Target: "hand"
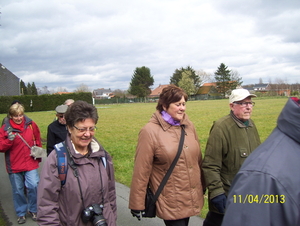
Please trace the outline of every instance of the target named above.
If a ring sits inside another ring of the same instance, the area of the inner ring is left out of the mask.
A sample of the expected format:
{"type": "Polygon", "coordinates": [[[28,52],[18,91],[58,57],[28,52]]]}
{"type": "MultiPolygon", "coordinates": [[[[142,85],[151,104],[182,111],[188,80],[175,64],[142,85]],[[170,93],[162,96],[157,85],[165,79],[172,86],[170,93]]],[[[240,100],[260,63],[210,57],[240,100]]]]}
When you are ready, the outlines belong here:
{"type": "Polygon", "coordinates": [[[211,200],[211,201],[213,204],[217,209],[220,213],[225,213],[226,202],[227,198],[225,194],[220,194],[222,195],[217,196],[212,199],[211,200]]]}
{"type": "Polygon", "coordinates": [[[8,139],[12,141],[14,140],[16,135],[11,132],[9,133],[8,134],[8,139]]]}
{"type": "Polygon", "coordinates": [[[133,217],[138,217],[136,218],[140,221],[142,217],[143,211],[139,210],[131,210],[131,213],[133,217]]]}
{"type": "Polygon", "coordinates": [[[12,131],[13,131],[12,127],[9,127],[7,130],[8,135],[8,139],[12,141],[15,139],[16,134],[13,134],[12,131]]]}

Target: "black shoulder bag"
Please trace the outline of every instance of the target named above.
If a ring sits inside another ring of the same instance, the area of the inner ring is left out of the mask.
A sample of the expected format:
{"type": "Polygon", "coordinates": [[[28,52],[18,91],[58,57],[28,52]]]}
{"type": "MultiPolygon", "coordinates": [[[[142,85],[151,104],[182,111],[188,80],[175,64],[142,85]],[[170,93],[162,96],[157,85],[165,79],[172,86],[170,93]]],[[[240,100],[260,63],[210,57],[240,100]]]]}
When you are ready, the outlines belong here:
{"type": "Polygon", "coordinates": [[[184,140],[185,131],[184,130],[184,126],[181,126],[181,136],[178,148],[178,152],[166,174],[163,179],[155,194],[156,195],[154,195],[149,186],[149,183],[147,186],[145,201],[145,213],[142,214],[142,218],[143,217],[151,218],[156,217],[156,202],[162,190],[170,176],[179,158],[182,151],[183,144],[184,140]]]}

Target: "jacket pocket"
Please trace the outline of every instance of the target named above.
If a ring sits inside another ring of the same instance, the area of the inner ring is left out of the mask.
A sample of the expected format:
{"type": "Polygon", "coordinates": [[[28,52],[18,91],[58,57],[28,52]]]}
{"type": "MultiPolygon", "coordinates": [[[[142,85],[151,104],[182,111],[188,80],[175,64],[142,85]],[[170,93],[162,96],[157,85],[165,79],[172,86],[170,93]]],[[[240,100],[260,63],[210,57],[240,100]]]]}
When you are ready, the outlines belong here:
{"type": "Polygon", "coordinates": [[[247,158],[249,155],[249,153],[248,153],[246,148],[241,148],[240,151],[240,157],[245,158],[247,158]]]}

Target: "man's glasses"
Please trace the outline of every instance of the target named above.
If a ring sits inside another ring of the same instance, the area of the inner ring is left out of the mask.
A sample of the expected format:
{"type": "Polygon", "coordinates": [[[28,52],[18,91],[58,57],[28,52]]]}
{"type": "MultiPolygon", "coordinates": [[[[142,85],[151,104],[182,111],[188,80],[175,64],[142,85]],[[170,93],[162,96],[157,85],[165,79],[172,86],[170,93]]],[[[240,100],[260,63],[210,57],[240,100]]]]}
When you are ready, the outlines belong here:
{"type": "Polygon", "coordinates": [[[58,118],[64,118],[64,115],[58,115],[58,118]]]}
{"type": "Polygon", "coordinates": [[[247,107],[248,106],[252,107],[255,106],[255,102],[234,102],[234,104],[237,104],[243,107],[247,107]]]}
{"type": "Polygon", "coordinates": [[[96,126],[88,128],[79,128],[74,125],[73,127],[79,131],[81,133],[86,133],[87,131],[91,132],[95,132],[96,130],[96,126]]]}

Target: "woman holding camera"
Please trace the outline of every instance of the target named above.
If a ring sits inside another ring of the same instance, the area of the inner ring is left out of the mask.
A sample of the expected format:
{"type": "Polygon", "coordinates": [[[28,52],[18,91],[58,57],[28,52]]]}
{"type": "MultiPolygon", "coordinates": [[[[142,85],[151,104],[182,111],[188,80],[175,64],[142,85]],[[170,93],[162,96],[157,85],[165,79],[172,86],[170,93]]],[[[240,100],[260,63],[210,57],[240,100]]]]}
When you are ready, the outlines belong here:
{"type": "Polygon", "coordinates": [[[0,130],[0,152],[5,152],[5,157],[6,167],[12,187],[13,193],[13,201],[15,210],[18,217],[17,222],[23,225],[26,221],[26,216],[27,212],[31,216],[33,220],[36,220],[37,204],[37,188],[39,180],[38,169],[41,158],[34,159],[31,155],[31,150],[27,145],[31,146],[35,145],[41,147],[40,131],[36,123],[34,122],[24,114],[25,110],[24,106],[16,102],[11,105],[9,109],[8,116],[3,120],[3,125],[0,130]]]}
{"type": "Polygon", "coordinates": [[[115,188],[114,171],[111,157],[94,137],[96,130],[96,124],[98,120],[98,116],[97,109],[92,105],[84,101],[75,101],[68,109],[65,114],[66,123],[68,131],[67,137],[65,141],[56,146],[57,151],[52,151],[43,167],[41,174],[41,178],[38,189],[38,225],[75,225],[77,226],[90,225],[116,226],[116,195],[115,188]],[[60,157],[59,151],[65,151],[67,162],[67,166],[66,179],[62,179],[63,173],[58,170],[60,157]]]}
{"type": "Polygon", "coordinates": [[[182,129],[184,129],[184,142],[181,154],[156,203],[156,213],[158,217],[163,219],[166,226],[188,226],[190,216],[198,215],[203,205],[203,187],[201,166],[202,158],[200,146],[194,125],[191,122],[185,112],[187,99],[187,94],[180,88],[173,85],[169,85],[162,90],[155,112],[149,122],[144,126],[140,132],[136,150],[135,161],[130,193],[129,206],[132,215],[140,220],[144,215],[146,188],[149,183],[153,193],[155,193],[174,159],[177,153],[182,129]]]}

